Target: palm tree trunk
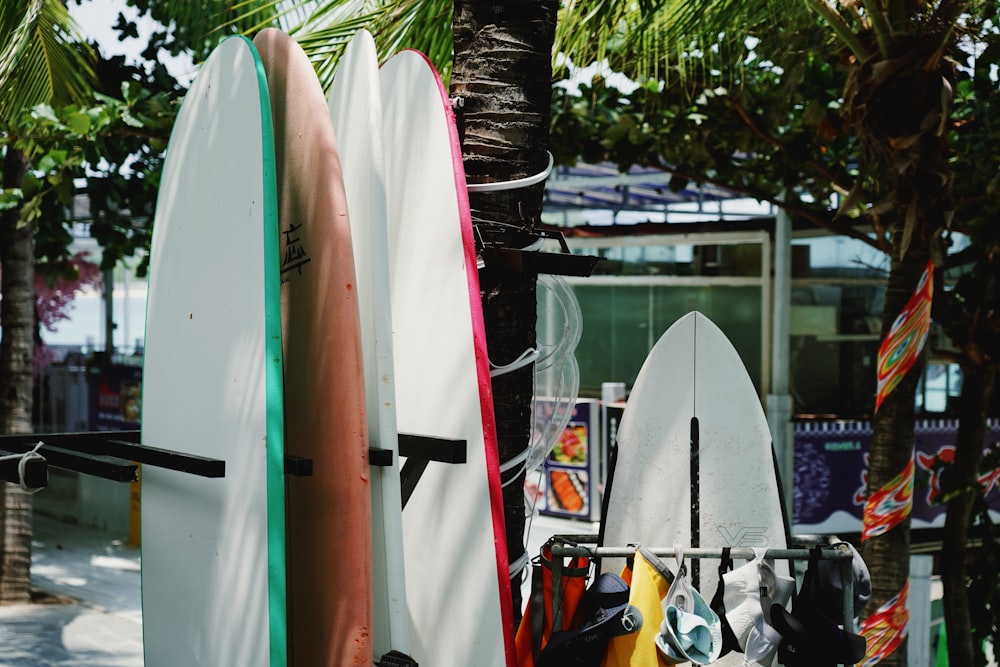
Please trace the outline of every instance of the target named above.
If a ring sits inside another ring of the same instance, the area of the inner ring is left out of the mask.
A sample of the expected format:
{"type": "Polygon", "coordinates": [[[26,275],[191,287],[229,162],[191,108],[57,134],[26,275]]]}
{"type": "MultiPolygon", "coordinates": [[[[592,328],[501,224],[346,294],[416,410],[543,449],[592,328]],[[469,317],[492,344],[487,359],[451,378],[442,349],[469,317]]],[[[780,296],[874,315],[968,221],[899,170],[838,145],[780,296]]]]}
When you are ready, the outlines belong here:
{"type": "MultiPolygon", "coordinates": [[[[0,433],[31,433],[34,326],[35,315],[33,229],[29,224],[18,228],[17,209],[4,212],[0,224],[0,296],[0,327],[2,334],[0,341],[0,433]]],[[[31,522],[32,512],[31,495],[14,484],[0,483],[0,604],[24,603],[30,601],[31,522]]],[[[24,169],[22,157],[9,146],[4,160],[3,179],[5,187],[19,187],[24,169]]]]}
{"type": "MultiPolygon", "coordinates": [[[[922,356],[884,401],[875,416],[869,463],[867,489],[870,496],[897,476],[912,459],[914,448],[914,400],[916,388],[925,363],[922,356]]],[[[862,546],[862,555],[870,566],[872,582],[872,598],[865,612],[870,614],[899,593],[907,583],[909,574],[910,536],[910,520],[908,515],[900,524],[883,534],[866,540],[862,546]]],[[[914,244],[904,258],[899,259],[903,233],[897,232],[893,238],[893,251],[882,321],[882,338],[884,339],[896,317],[904,308],[918,282],[927,262],[926,244],[914,244]]],[[[881,663],[889,667],[905,667],[907,663],[906,641],[904,642],[881,663]]]]}
{"type": "Polygon", "coordinates": [[[960,491],[948,501],[940,566],[944,591],[944,616],[947,629],[949,663],[957,665],[973,665],[981,663],[982,657],[973,646],[971,614],[969,603],[967,565],[969,532],[975,503],[981,492],[977,477],[982,448],[987,412],[993,396],[996,370],[991,363],[969,364],[963,366],[964,371],[955,457],[951,467],[952,480],[948,487],[960,491]]]}
{"type": "MultiPolygon", "coordinates": [[[[454,14],[455,60],[450,93],[462,99],[464,105],[460,118],[465,166],[469,182],[507,181],[541,172],[547,163],[551,93],[551,52],[559,2],[552,0],[518,0],[496,1],[456,0],[454,14]]],[[[528,273],[514,273],[488,266],[479,272],[490,359],[495,365],[507,364],[536,344],[536,276],[528,273]]],[[[534,240],[534,228],[541,214],[543,183],[526,189],[469,194],[477,236],[485,244],[516,248],[524,247],[534,240]]],[[[533,392],[533,373],[531,365],[492,380],[494,407],[501,463],[516,457],[528,447],[531,434],[531,400],[533,392]]],[[[513,563],[524,554],[523,538],[524,524],[523,469],[504,474],[504,501],[508,556],[513,563]]],[[[521,617],[520,573],[515,573],[512,582],[515,623],[521,617]]]]}

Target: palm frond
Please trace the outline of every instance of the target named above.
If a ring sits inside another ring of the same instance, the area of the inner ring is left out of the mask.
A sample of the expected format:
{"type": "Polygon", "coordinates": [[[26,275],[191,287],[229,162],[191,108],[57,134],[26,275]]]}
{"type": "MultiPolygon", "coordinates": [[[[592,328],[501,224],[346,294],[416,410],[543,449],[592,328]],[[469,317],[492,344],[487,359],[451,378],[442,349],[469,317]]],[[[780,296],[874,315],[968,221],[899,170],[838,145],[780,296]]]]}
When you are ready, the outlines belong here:
{"type": "Polygon", "coordinates": [[[567,0],[560,11],[554,51],[567,57],[578,67],[606,60],[611,67],[639,80],[668,77],[670,72],[684,73],[686,62],[694,55],[699,65],[723,72],[739,65],[726,57],[733,47],[743,45],[749,37],[766,38],[767,26],[790,26],[807,25],[814,20],[803,0],[706,0],[702,2],[690,2],[686,0],[646,0],[636,3],[627,3],[616,0],[567,0]]]}
{"type": "MultiPolygon", "coordinates": [[[[748,37],[766,40],[779,27],[785,35],[807,34],[795,28],[814,25],[817,17],[809,5],[833,0],[652,0],[625,2],[618,0],[564,0],[560,10],[553,57],[565,56],[580,67],[607,59],[612,68],[638,80],[684,75],[689,63],[716,74],[728,74],[742,66],[730,56],[736,51],[742,51],[748,37]]],[[[325,86],[330,83],[335,65],[348,38],[361,27],[373,33],[382,60],[401,49],[414,48],[426,54],[446,79],[450,73],[453,55],[452,18],[454,0],[246,0],[229,8],[231,21],[222,25],[250,32],[263,28],[269,20],[296,37],[309,54],[325,86]]],[[[160,0],[166,4],[207,6],[204,2],[193,0],[160,0]]],[[[835,32],[829,46],[835,49],[844,46],[844,37],[835,32]]],[[[207,7],[221,7],[223,0],[211,0],[207,7]]],[[[198,16],[204,26],[205,8],[198,16]]],[[[809,44],[813,49],[827,45],[809,44]]]]}
{"type": "Polygon", "coordinates": [[[313,10],[298,24],[288,27],[289,34],[293,34],[315,63],[324,87],[329,86],[336,63],[346,43],[358,29],[365,28],[374,35],[380,58],[385,59],[401,49],[413,48],[425,53],[446,80],[451,70],[453,49],[452,28],[453,1],[449,0],[324,0],[313,1],[313,10]]]}
{"type": "Polygon", "coordinates": [[[447,77],[451,69],[453,47],[452,30],[453,1],[447,0],[247,0],[231,5],[222,0],[160,0],[159,5],[170,10],[172,16],[177,22],[179,34],[188,34],[199,25],[204,32],[206,13],[212,17],[209,22],[216,26],[205,36],[236,31],[251,36],[265,27],[279,27],[295,37],[312,61],[325,88],[330,86],[336,65],[347,43],[356,31],[363,28],[375,35],[380,58],[385,59],[400,49],[411,48],[421,51],[435,64],[442,76],[447,77]]]}
{"type": "Polygon", "coordinates": [[[370,28],[377,22],[380,14],[376,13],[336,21],[323,28],[305,30],[301,24],[292,29],[292,33],[309,57],[324,88],[328,90],[332,82],[336,66],[349,41],[358,30],[370,28]]]}
{"type": "Polygon", "coordinates": [[[240,0],[236,2],[229,0],[148,0],[149,16],[169,28],[172,39],[170,49],[175,55],[182,51],[190,51],[196,61],[203,60],[218,44],[224,37],[234,34],[246,34],[251,35],[265,27],[281,27],[281,14],[291,6],[310,4],[309,0],[240,0]]]}
{"type": "MultiPolygon", "coordinates": [[[[94,55],[61,0],[30,0],[13,9],[21,18],[7,35],[12,36],[0,46],[4,58],[0,67],[0,118],[9,121],[22,111],[40,103],[61,104],[85,99],[90,96],[94,80],[94,55]]],[[[12,23],[9,6],[0,19],[0,26],[5,28],[12,23]]]]}
{"type": "Polygon", "coordinates": [[[43,5],[43,0],[31,0],[22,8],[18,8],[12,3],[0,3],[0,51],[0,89],[5,87],[9,79],[13,76],[15,65],[27,44],[31,34],[31,28],[35,23],[43,5]]]}

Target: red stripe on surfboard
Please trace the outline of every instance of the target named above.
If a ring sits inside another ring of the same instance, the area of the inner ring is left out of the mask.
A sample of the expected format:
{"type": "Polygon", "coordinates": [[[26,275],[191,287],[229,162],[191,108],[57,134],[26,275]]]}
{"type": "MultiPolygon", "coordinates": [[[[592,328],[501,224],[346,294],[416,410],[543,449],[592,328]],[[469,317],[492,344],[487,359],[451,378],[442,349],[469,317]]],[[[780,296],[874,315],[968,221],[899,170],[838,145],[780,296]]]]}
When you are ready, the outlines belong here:
{"type": "Polygon", "coordinates": [[[473,228],[461,147],[455,118],[450,100],[436,69],[424,53],[413,50],[426,61],[434,76],[448,120],[448,128],[464,250],[469,292],[484,438],[485,453],[493,527],[506,662],[509,667],[516,667],[511,589],[498,450],[490,375],[473,228]]]}

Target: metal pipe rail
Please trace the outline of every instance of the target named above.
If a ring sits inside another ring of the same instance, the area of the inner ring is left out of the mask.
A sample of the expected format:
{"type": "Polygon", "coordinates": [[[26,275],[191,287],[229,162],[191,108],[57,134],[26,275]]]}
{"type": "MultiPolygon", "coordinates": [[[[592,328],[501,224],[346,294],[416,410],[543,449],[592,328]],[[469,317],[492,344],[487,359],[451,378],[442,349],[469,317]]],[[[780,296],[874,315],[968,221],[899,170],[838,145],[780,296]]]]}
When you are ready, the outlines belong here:
{"type": "MultiPolygon", "coordinates": [[[[832,545],[818,545],[808,548],[787,548],[767,549],[764,557],[781,560],[809,560],[818,549],[818,559],[839,561],[843,596],[843,606],[844,630],[854,633],[856,629],[854,623],[854,604],[853,553],[845,542],[832,545]]],[[[552,628],[561,627],[560,592],[564,557],[633,557],[638,547],[593,547],[580,545],[578,541],[587,541],[587,536],[575,535],[565,536],[555,535],[551,544],[553,592],[552,628]]],[[[722,557],[722,548],[691,548],[683,550],[683,556],[697,559],[722,557]]],[[[730,547],[730,558],[751,560],[756,556],[751,548],[730,547]]],[[[658,557],[671,557],[676,555],[675,548],[646,548],[658,557]]]]}

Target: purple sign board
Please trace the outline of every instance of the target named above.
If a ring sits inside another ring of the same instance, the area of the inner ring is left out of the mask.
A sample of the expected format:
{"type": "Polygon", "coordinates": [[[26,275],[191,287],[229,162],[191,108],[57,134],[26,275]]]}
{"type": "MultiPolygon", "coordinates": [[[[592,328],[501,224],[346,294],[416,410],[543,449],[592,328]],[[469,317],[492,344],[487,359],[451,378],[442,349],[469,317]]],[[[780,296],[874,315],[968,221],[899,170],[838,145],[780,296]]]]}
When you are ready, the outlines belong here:
{"type": "MultiPolygon", "coordinates": [[[[867,486],[868,454],[872,436],[872,423],[868,421],[812,421],[795,423],[795,436],[793,534],[860,533],[867,486]]],[[[958,423],[956,419],[930,419],[915,421],[915,468],[913,507],[911,517],[911,529],[944,527],[945,507],[935,502],[940,494],[940,463],[946,464],[953,460],[958,423]]],[[[988,501],[996,516],[1000,518],[1000,469],[979,476],[988,501]]],[[[1000,420],[988,420],[983,443],[984,453],[1000,444],[1000,420]]]]}

